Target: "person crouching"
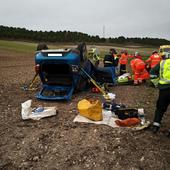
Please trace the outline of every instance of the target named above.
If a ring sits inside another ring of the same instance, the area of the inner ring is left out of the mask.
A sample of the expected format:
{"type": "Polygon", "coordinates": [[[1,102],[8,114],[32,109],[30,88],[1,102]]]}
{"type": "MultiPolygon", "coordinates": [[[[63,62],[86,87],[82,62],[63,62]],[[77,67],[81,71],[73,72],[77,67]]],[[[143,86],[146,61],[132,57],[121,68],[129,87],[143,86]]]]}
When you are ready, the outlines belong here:
{"type": "Polygon", "coordinates": [[[148,72],[145,67],[146,64],[145,63],[143,60],[137,57],[134,58],[136,59],[131,60],[130,64],[131,66],[132,72],[133,70],[134,80],[134,85],[137,85],[142,83],[144,79],[145,80],[146,80],[150,78],[150,76],[148,72]]]}

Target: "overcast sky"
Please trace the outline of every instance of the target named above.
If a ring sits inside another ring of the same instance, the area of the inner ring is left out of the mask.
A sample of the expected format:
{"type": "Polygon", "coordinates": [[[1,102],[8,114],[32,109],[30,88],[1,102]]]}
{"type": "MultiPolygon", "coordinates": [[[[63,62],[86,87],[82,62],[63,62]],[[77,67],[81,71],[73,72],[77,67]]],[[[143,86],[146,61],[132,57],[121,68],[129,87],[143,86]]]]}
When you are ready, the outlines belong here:
{"type": "Polygon", "coordinates": [[[107,37],[116,37],[120,36],[131,37],[142,37],[165,38],[170,40],[170,0],[1,0],[0,7],[0,25],[19,27],[35,30],[50,31],[62,31],[66,30],[75,31],[86,33],[92,35],[97,35],[107,37]]]}

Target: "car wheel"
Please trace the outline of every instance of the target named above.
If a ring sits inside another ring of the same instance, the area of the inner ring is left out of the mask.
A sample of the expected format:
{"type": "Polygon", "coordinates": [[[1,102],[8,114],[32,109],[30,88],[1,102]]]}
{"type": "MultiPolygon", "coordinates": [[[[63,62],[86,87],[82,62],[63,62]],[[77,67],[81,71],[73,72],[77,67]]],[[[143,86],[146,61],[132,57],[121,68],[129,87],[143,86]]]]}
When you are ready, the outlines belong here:
{"type": "Polygon", "coordinates": [[[37,46],[37,50],[36,48],[37,51],[44,50],[48,49],[48,46],[44,43],[39,43],[37,46]]]}
{"type": "Polygon", "coordinates": [[[80,52],[80,56],[82,62],[83,61],[86,59],[87,51],[86,44],[84,43],[80,43],[82,44],[79,44],[77,48],[80,52]]]}

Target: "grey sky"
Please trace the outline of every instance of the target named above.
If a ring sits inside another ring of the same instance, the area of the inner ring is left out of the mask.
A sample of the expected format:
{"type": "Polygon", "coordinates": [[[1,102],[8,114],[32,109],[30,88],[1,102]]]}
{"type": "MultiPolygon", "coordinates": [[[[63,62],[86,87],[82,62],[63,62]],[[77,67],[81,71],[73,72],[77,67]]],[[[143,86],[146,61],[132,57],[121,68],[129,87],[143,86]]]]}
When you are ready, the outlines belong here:
{"type": "Polygon", "coordinates": [[[92,35],[96,35],[103,36],[103,25],[105,28],[105,37],[117,37],[122,35],[126,37],[146,37],[165,38],[170,40],[170,0],[1,0],[0,11],[0,25],[12,26],[19,27],[23,27],[29,29],[36,30],[49,31],[51,30],[56,31],[60,31],[66,30],[83,32],[92,35]]]}

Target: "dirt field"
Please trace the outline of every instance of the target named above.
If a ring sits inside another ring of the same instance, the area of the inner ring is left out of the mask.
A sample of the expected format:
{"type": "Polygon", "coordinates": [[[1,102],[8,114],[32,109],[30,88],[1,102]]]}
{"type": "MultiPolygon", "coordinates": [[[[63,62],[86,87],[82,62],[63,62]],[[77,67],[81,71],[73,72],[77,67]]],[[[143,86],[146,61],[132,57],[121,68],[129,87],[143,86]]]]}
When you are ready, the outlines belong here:
{"type": "MultiPolygon", "coordinates": [[[[125,128],[113,128],[103,125],[99,125],[79,123],[74,123],[73,120],[78,113],[77,108],[77,102],[85,97],[94,96],[91,92],[84,92],[75,94],[70,102],[46,102],[38,101],[35,97],[35,91],[27,92],[21,91],[21,86],[25,83],[29,83],[34,75],[34,54],[30,54],[12,53],[1,51],[0,56],[0,129],[0,169],[6,169],[10,170],[17,169],[30,169],[41,170],[46,169],[50,170],[57,169],[91,169],[102,170],[106,169],[125,170],[170,170],[170,140],[163,134],[168,127],[170,120],[170,109],[165,116],[161,130],[156,136],[147,130],[135,132],[125,128]],[[21,103],[29,99],[33,99],[33,106],[43,105],[44,106],[57,106],[59,111],[57,116],[42,119],[38,121],[23,121],[21,118],[21,103]]],[[[116,99],[117,103],[122,103],[134,107],[143,107],[147,115],[147,119],[152,120],[155,108],[155,104],[158,94],[158,90],[150,87],[146,84],[141,86],[120,86],[112,87],[111,91],[116,94],[116,99]]],[[[100,97],[98,94],[96,97],[100,97]]]]}

